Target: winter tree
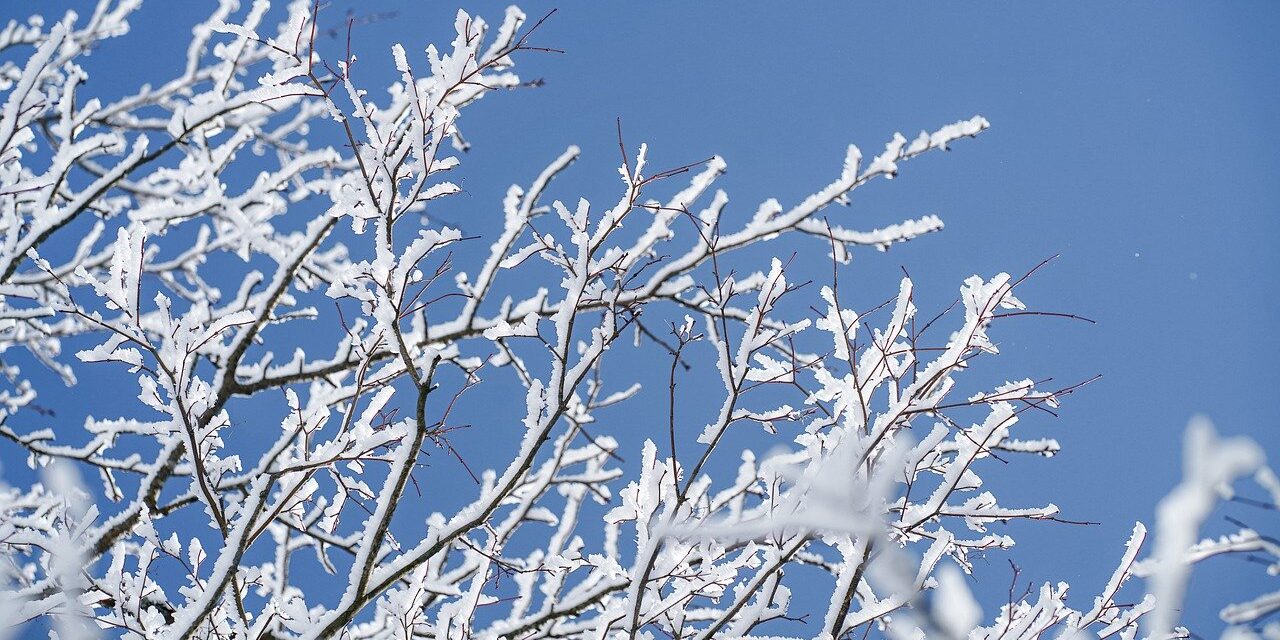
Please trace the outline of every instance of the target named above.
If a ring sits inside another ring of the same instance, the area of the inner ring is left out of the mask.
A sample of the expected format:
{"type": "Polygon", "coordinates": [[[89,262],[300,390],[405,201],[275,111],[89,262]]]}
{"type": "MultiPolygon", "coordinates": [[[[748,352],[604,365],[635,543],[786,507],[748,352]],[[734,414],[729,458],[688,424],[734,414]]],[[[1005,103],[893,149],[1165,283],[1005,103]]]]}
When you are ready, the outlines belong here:
{"type": "MultiPolygon", "coordinates": [[[[451,43],[393,49],[384,61],[320,55],[316,45],[322,8],[307,0],[280,7],[223,0],[194,28],[181,75],[106,97],[85,96],[81,59],[108,39],[125,36],[138,0],[101,0],[91,14],[11,22],[0,32],[0,351],[4,352],[0,420],[6,466],[29,463],[41,479],[0,492],[0,624],[19,634],[50,629],[60,638],[716,638],[761,637],[1024,638],[1187,637],[1178,624],[1187,572],[1196,560],[1233,551],[1280,559],[1274,540],[1246,528],[1227,538],[1197,542],[1199,526],[1236,478],[1253,477],[1280,502],[1280,485],[1253,443],[1219,439],[1203,421],[1188,430],[1186,480],[1161,504],[1153,542],[1142,524],[1108,550],[1117,568],[1085,609],[1071,608],[1065,583],[1046,583],[1006,602],[976,602],[965,579],[974,557],[1010,548],[1009,520],[1065,521],[1052,501],[1008,505],[983,486],[983,473],[1017,473],[1019,456],[1053,456],[1057,441],[1018,437],[1018,422],[1041,419],[1082,383],[1041,389],[1022,371],[985,381],[964,379],[972,360],[996,358],[1001,319],[1044,312],[1015,296],[1032,275],[978,274],[960,283],[955,302],[917,300],[908,277],[879,308],[852,309],[839,283],[851,253],[898,243],[942,228],[932,215],[876,229],[850,227],[836,207],[864,183],[891,178],[916,156],[965,145],[989,126],[977,115],[908,138],[896,133],[874,154],[851,145],[829,181],[798,202],[770,200],[744,212],[714,185],[728,165],[720,158],[657,168],[620,134],[616,198],[602,204],[548,193],[580,155],[573,146],[490,197],[502,223],[480,238],[439,223],[428,211],[449,207],[465,142],[461,113],[487,94],[525,86],[513,69],[523,56],[549,54],[534,21],[514,6],[493,22],[459,11],[451,43]],[[93,367],[127,379],[135,397],[113,398],[114,415],[71,423],[40,401],[47,371],[72,386],[93,367]],[[744,270],[731,266],[745,247],[775,238],[831,257],[830,278],[809,286],[789,276],[786,255],[744,270]],[[640,451],[622,451],[611,424],[638,411],[648,431],[640,451]],[[400,73],[386,95],[363,89],[358,67],[387,63],[400,73]],[[689,398],[676,390],[689,374],[718,379],[720,396],[689,398]],[[453,445],[464,437],[484,440],[500,462],[478,466],[453,445]],[[657,381],[627,365],[639,349],[669,368],[657,381]],[[456,415],[501,398],[488,424],[463,425],[456,415]],[[431,475],[454,474],[446,492],[431,475]]],[[[1252,637],[1280,600],[1274,593],[1221,612],[1236,638],[1252,637]]]]}

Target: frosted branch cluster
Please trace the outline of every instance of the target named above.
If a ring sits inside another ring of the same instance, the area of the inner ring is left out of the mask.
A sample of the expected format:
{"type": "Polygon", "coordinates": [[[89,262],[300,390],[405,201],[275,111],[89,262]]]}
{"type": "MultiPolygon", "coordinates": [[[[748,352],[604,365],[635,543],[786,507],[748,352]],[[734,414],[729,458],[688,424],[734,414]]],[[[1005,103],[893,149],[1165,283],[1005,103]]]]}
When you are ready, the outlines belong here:
{"type": "MultiPolygon", "coordinates": [[[[278,7],[224,0],[194,30],[180,75],[109,98],[85,97],[82,58],[125,33],[138,2],[101,0],[92,15],[10,23],[0,36],[0,277],[0,434],[6,457],[22,450],[42,480],[0,492],[0,625],[49,624],[60,638],[725,638],[778,636],[930,638],[1183,637],[1176,616],[1190,562],[1232,550],[1277,554],[1273,541],[1252,531],[1196,545],[1198,527],[1224,487],[1244,473],[1280,493],[1257,448],[1241,441],[1220,445],[1206,426],[1192,427],[1187,480],[1161,507],[1155,556],[1138,563],[1145,527],[1113,550],[1118,568],[1085,611],[1068,606],[1065,583],[1044,583],[1021,598],[980,607],[965,582],[974,558],[1013,546],[1002,526],[1012,520],[1058,520],[1054,503],[1004,504],[981,478],[1027,455],[1053,456],[1057,441],[1017,436],[1020,420],[1050,413],[1072,388],[1044,389],[1021,377],[960,393],[971,361],[999,354],[993,332],[1005,315],[1025,313],[1016,278],[1003,273],[964,280],[954,306],[921,316],[909,277],[883,307],[855,312],[842,298],[838,278],[806,288],[788,278],[786,259],[741,272],[724,267],[751,247],[784,236],[846,262],[859,247],[884,248],[942,228],[934,215],[867,230],[832,207],[875,178],[892,178],[911,159],[981,133],[989,124],[978,116],[908,138],[897,134],[869,161],[852,145],[832,180],[792,206],[770,199],[752,211],[735,211],[715,182],[727,169],[721,157],[669,170],[650,169],[646,147],[625,148],[611,203],[549,199],[546,192],[580,155],[573,146],[500,197],[502,225],[482,240],[432,220],[461,188],[447,179],[467,145],[459,125],[464,108],[491,93],[523,86],[513,69],[536,27],[514,6],[495,24],[459,11],[449,44],[390,52],[400,80],[378,95],[361,89],[355,57],[327,61],[316,52],[317,7],[305,0],[278,7]],[[114,416],[73,423],[41,406],[38,386],[53,373],[69,386],[92,369],[136,381],[136,398],[113,398],[114,416]],[[670,366],[670,389],[643,389],[622,363],[636,344],[670,366]],[[496,400],[518,406],[522,419],[460,430],[459,407],[496,400]],[[686,365],[719,382],[700,413],[675,389],[686,365]],[[501,462],[477,467],[457,451],[455,438],[494,436],[501,462]],[[623,451],[613,434],[620,415],[651,433],[640,451],[623,451]],[[447,490],[421,483],[427,456],[460,474],[447,490]],[[1152,596],[1116,597],[1135,572],[1152,575],[1152,596]],[[776,445],[767,456],[742,443],[747,431],[776,445]],[[640,406],[645,391],[669,404],[640,406]]],[[[1280,605],[1274,593],[1222,612],[1239,632],[1280,605]]]]}

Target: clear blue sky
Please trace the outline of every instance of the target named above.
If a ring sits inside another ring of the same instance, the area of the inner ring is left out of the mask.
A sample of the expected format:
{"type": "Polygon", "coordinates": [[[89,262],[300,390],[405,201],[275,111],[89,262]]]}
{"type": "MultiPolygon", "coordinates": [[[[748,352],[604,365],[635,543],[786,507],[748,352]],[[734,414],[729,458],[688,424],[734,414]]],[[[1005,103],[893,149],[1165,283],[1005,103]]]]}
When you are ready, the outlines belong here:
{"type": "MultiPolygon", "coordinates": [[[[1027,376],[1073,382],[1100,373],[1104,379],[1067,400],[1060,420],[1033,419],[1024,433],[1056,437],[1065,450],[1053,460],[1023,460],[989,475],[1006,503],[1055,501],[1067,518],[1102,522],[1098,527],[1015,526],[1019,546],[1008,556],[1023,567],[1023,578],[1068,580],[1078,608],[1106,581],[1135,518],[1151,523],[1154,503],[1178,481],[1181,431],[1192,413],[1207,413],[1226,434],[1249,434],[1280,454],[1276,391],[1280,386],[1280,261],[1274,248],[1280,233],[1280,44],[1280,3],[988,3],[978,8],[937,2],[911,5],[823,3],[790,10],[781,4],[565,3],[537,36],[537,43],[566,50],[565,55],[527,55],[518,63],[521,76],[547,80],[542,88],[489,97],[468,111],[462,125],[474,149],[462,160],[465,195],[437,213],[481,233],[494,229],[504,188],[528,178],[569,143],[583,146],[584,156],[553,196],[609,202],[616,196],[615,118],[621,117],[628,143],[649,142],[653,166],[672,166],[720,153],[730,166],[722,183],[741,212],[770,196],[791,203],[836,176],[845,145],[853,141],[871,155],[897,130],[909,135],[981,113],[994,125],[988,133],[903,166],[900,178],[858,191],[852,208],[830,213],[867,228],[935,212],[948,224],[943,232],[895,247],[887,255],[865,250],[842,275],[842,283],[863,307],[894,294],[900,265],[916,278],[923,310],[945,307],[964,276],[1023,271],[1049,255],[1063,254],[1020,295],[1034,307],[1094,317],[1098,325],[1030,318],[996,329],[1004,355],[974,374],[990,383],[1027,376]]],[[[94,57],[92,88],[164,79],[177,67],[197,2],[150,3],[135,20],[135,34],[107,43],[94,57]]],[[[367,0],[356,13],[400,12],[396,19],[358,27],[354,39],[366,87],[384,86],[393,76],[388,44],[401,40],[412,53],[430,40],[447,40],[453,6],[437,2],[367,0]]],[[[1217,636],[1216,612],[1228,598],[1273,587],[1258,566],[1226,558],[1198,571],[1185,621],[1204,636],[1217,636]]],[[[997,554],[977,574],[989,617],[1008,586],[1008,564],[997,554]]],[[[817,245],[792,237],[761,248],[758,269],[769,255],[808,251],[807,269],[822,265],[817,245]]],[[[1251,509],[1229,507],[1215,516],[1210,532],[1223,531],[1222,512],[1280,533],[1280,518],[1251,509]]],[[[501,4],[472,2],[467,8],[497,20],[501,4]]],[[[0,5],[4,21],[35,5],[11,2],[0,5]]],[[[338,0],[326,11],[336,25],[353,2],[338,0]]],[[[3,447],[5,468],[21,466],[12,447],[3,447]]],[[[527,3],[526,12],[539,16],[551,7],[527,3]]],[[[84,412],[112,414],[106,401],[84,412]]],[[[66,3],[48,2],[51,19],[66,3]]]]}

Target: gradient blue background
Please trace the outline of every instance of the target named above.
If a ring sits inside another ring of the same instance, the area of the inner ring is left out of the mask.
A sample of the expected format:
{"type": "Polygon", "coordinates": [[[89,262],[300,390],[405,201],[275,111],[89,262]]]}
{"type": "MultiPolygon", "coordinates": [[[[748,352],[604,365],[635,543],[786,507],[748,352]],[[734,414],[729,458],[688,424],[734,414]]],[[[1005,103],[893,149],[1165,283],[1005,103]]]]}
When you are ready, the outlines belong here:
{"type": "MultiPolygon", "coordinates": [[[[1073,382],[1100,373],[1104,378],[1066,401],[1061,420],[1033,419],[1023,435],[1056,437],[1064,449],[1054,460],[1023,459],[987,477],[1008,505],[1056,502],[1066,518],[1102,522],[1090,527],[1044,524],[1011,527],[1019,547],[981,562],[973,585],[992,616],[1008,589],[1008,556],[1022,566],[1022,579],[1070,581],[1074,606],[1086,608],[1112,569],[1135,519],[1153,523],[1153,506],[1180,478],[1181,433],[1190,415],[1204,412],[1227,434],[1247,434],[1280,453],[1276,397],[1280,384],[1279,262],[1273,246],[1280,237],[1280,106],[1280,4],[1267,2],[1028,5],[1001,2],[979,5],[926,3],[903,7],[825,3],[789,9],[780,4],[563,4],[537,35],[536,44],[565,49],[564,55],[528,54],[518,61],[522,78],[546,78],[545,87],[488,97],[468,110],[462,124],[472,146],[459,176],[467,194],[435,212],[472,233],[496,229],[501,195],[511,182],[525,182],[570,142],[584,147],[583,157],[551,195],[610,204],[617,195],[615,118],[621,117],[628,143],[649,142],[652,167],[672,166],[720,153],[730,166],[722,181],[739,216],[768,196],[791,204],[837,176],[845,145],[854,141],[871,157],[895,130],[913,134],[980,113],[993,123],[989,133],[903,165],[900,178],[860,189],[851,208],[827,212],[842,225],[872,227],[935,212],[948,228],[887,252],[861,251],[840,277],[853,306],[869,307],[895,292],[901,266],[915,276],[923,316],[948,304],[964,276],[1022,271],[1050,255],[1063,254],[1020,294],[1035,308],[1077,313],[1098,320],[1098,325],[1041,319],[1013,320],[994,332],[1004,355],[974,374],[989,383],[1026,376],[1073,382]]],[[[205,4],[152,2],[135,16],[133,34],[105,43],[91,60],[90,93],[167,78],[178,69],[189,29],[205,4]]],[[[361,83],[373,90],[393,80],[389,43],[402,41],[413,56],[426,42],[450,40],[453,6],[436,2],[336,1],[321,15],[339,27],[349,7],[359,15],[395,11],[397,17],[355,28],[361,83]]],[[[1197,570],[1184,621],[1205,638],[1218,634],[1217,610],[1228,601],[1280,586],[1257,565],[1226,557],[1197,570]]],[[[809,277],[824,278],[819,244],[790,236],[757,249],[757,269],[769,256],[808,252],[809,277]]],[[[1231,504],[1215,515],[1205,533],[1222,533],[1226,513],[1276,533],[1280,519],[1259,510],[1231,504]]],[[[118,414],[109,396],[92,397],[77,413],[118,414]]],[[[502,4],[471,1],[466,8],[497,21],[502,4]]],[[[715,390],[713,375],[682,381],[690,393],[715,390]]],[[[47,18],[88,3],[39,2],[47,18]]],[[[0,18],[22,17],[35,4],[5,2],[0,18]]],[[[23,466],[14,447],[0,444],[5,469],[23,466]]],[[[458,448],[483,459],[484,440],[461,440],[458,448]]],[[[628,448],[649,434],[617,430],[628,448]]],[[[529,3],[524,9],[535,18],[551,7],[529,3]]]]}

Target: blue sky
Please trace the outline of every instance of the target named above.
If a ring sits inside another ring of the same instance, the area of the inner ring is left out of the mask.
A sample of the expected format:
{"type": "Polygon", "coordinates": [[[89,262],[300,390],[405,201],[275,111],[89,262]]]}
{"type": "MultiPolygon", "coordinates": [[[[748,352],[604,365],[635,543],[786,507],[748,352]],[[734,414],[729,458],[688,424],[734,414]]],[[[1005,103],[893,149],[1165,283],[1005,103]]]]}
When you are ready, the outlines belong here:
{"type": "MultiPolygon", "coordinates": [[[[719,153],[730,165],[722,184],[740,211],[751,212],[764,197],[793,202],[837,176],[844,148],[853,141],[872,154],[897,130],[909,135],[981,113],[993,124],[989,133],[904,165],[900,178],[857,191],[851,208],[830,213],[844,223],[872,227],[935,212],[948,224],[944,231],[880,253],[864,250],[840,276],[857,304],[871,306],[894,293],[901,266],[915,277],[922,310],[941,309],[970,273],[1022,272],[1050,255],[1062,255],[1023,289],[1021,298],[1036,308],[1087,315],[1099,324],[1028,318],[996,329],[1003,355],[974,374],[992,384],[1025,376],[1069,382],[1100,374],[1104,378],[1066,401],[1060,420],[1031,420],[1028,431],[1057,438],[1065,450],[1053,460],[1020,460],[995,483],[1006,503],[1055,501],[1067,518],[1102,522],[1097,526],[1038,525],[1013,528],[1020,545],[1010,554],[1028,579],[1069,581],[1077,598],[1093,596],[1112,569],[1134,520],[1152,521],[1153,505],[1178,481],[1181,433],[1190,415],[1204,412],[1227,434],[1250,434],[1272,452],[1280,452],[1276,392],[1280,385],[1280,261],[1273,246],[1280,236],[1280,47],[1275,41],[1280,5],[1273,3],[1083,3],[1066,5],[922,3],[914,5],[815,3],[796,10],[779,4],[565,3],[539,33],[536,41],[566,53],[526,55],[517,69],[524,78],[545,78],[544,87],[488,97],[467,112],[462,126],[474,148],[463,160],[463,195],[438,212],[443,219],[483,233],[497,226],[498,201],[509,183],[525,181],[570,143],[584,147],[583,157],[552,195],[608,203],[616,196],[616,118],[621,118],[628,143],[648,142],[653,166],[674,166],[719,153]]],[[[192,3],[153,4],[137,14],[134,34],[105,44],[94,57],[92,88],[162,79],[174,70],[194,16],[183,15],[192,3]]],[[[454,7],[435,2],[369,0],[356,13],[399,12],[395,19],[357,27],[353,40],[366,87],[385,86],[393,77],[389,43],[403,41],[411,54],[430,41],[447,39],[454,7]]],[[[1269,588],[1263,571],[1240,560],[1222,559],[1198,571],[1185,621],[1206,636],[1217,635],[1216,612],[1229,598],[1269,588]]],[[[743,259],[761,269],[769,256],[808,251],[797,267],[823,278],[820,247],[789,237],[743,259]]],[[[991,615],[1009,583],[1005,557],[992,557],[975,578],[991,615]]],[[[1272,514],[1231,506],[1216,514],[1208,532],[1221,533],[1224,513],[1280,531],[1272,514]]],[[[480,1],[466,8],[497,20],[503,5],[480,1]]],[[[0,447],[5,469],[22,466],[12,447],[0,447]]],[[[4,3],[0,20],[21,16],[25,3],[4,3]]],[[[336,0],[327,11],[336,24],[352,2],[336,0]]],[[[110,400],[96,401],[84,413],[112,414],[110,400]]],[[[48,2],[50,18],[76,3],[48,2]]],[[[527,3],[525,11],[539,16],[551,7],[527,3]]]]}

